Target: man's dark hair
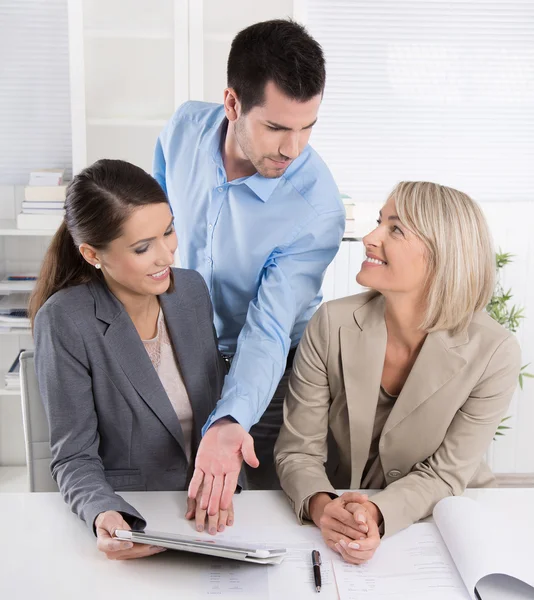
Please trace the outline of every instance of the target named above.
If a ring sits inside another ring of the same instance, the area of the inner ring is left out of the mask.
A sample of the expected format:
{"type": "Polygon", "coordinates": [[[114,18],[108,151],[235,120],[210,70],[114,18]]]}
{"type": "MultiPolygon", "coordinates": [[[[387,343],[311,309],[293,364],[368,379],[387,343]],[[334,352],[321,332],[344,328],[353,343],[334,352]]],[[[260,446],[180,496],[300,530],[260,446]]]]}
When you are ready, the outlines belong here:
{"type": "Polygon", "coordinates": [[[237,34],[232,43],[227,66],[227,78],[228,86],[234,89],[245,113],[264,102],[264,92],[266,84],[271,81],[289,98],[304,102],[323,92],[325,84],[325,60],[321,46],[309,34],[303,26],[288,18],[287,20],[274,20],[257,23],[244,29],[237,34]]]}

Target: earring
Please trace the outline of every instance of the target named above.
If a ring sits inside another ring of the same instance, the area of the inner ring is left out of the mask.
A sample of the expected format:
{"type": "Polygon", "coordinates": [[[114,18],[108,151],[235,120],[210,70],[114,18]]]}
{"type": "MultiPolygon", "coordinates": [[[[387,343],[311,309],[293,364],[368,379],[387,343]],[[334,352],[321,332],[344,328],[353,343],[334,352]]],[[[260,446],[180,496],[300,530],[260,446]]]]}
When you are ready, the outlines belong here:
{"type": "Polygon", "coordinates": [[[94,265],[96,269],[101,269],[101,264],[99,263],[97,263],[94,265]]]}

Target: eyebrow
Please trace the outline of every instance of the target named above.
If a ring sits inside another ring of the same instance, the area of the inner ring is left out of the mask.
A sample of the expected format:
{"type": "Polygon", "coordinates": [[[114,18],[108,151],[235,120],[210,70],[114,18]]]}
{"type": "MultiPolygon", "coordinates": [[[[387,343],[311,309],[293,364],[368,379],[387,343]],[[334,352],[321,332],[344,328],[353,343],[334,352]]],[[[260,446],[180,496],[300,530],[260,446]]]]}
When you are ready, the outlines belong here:
{"type": "MultiPolygon", "coordinates": [[[[149,237],[151,238],[147,238],[139,240],[130,245],[129,248],[130,248],[137,245],[141,243],[144,243],[152,241],[156,239],[156,237],[149,237]]],[[[173,217],[165,231],[166,231],[172,226],[174,221],[174,217],[173,217]]]]}
{"type": "MultiPolygon", "coordinates": [[[[286,126],[267,120],[266,123],[271,126],[286,131],[291,131],[292,129],[286,126]]],[[[302,128],[304,130],[312,128],[317,122],[317,117],[313,122],[306,126],[302,128]]]]}
{"type": "MultiPolygon", "coordinates": [[[[388,220],[393,221],[400,221],[400,218],[396,215],[392,215],[388,217],[388,220]]],[[[382,217],[382,212],[380,209],[379,214],[379,216],[382,217]]]]}

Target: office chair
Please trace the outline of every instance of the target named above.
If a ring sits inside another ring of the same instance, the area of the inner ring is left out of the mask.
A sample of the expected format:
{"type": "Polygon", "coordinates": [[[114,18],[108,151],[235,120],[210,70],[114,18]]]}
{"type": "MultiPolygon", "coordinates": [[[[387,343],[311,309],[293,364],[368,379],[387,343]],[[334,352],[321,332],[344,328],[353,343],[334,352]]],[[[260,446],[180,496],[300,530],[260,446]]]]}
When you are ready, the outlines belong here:
{"type": "Polygon", "coordinates": [[[30,492],[58,492],[58,487],[51,475],[50,469],[51,455],[49,444],[50,439],[48,423],[40,395],[34,364],[34,351],[23,351],[20,356],[20,373],[23,419],[27,465],[28,471],[30,492]]]}

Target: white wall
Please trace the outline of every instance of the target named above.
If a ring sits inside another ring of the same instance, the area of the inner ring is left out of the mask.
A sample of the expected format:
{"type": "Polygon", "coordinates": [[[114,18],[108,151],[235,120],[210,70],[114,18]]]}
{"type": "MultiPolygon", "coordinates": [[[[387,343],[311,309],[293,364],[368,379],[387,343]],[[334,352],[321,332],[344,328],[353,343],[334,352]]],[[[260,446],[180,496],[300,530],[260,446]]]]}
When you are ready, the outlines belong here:
{"type": "Polygon", "coordinates": [[[240,30],[256,22],[278,18],[292,17],[293,11],[293,0],[287,0],[235,0],[223,2],[219,0],[204,0],[203,20],[204,24],[204,42],[203,46],[204,60],[204,100],[212,102],[222,102],[222,93],[226,85],[226,63],[232,39],[240,30]]]}

